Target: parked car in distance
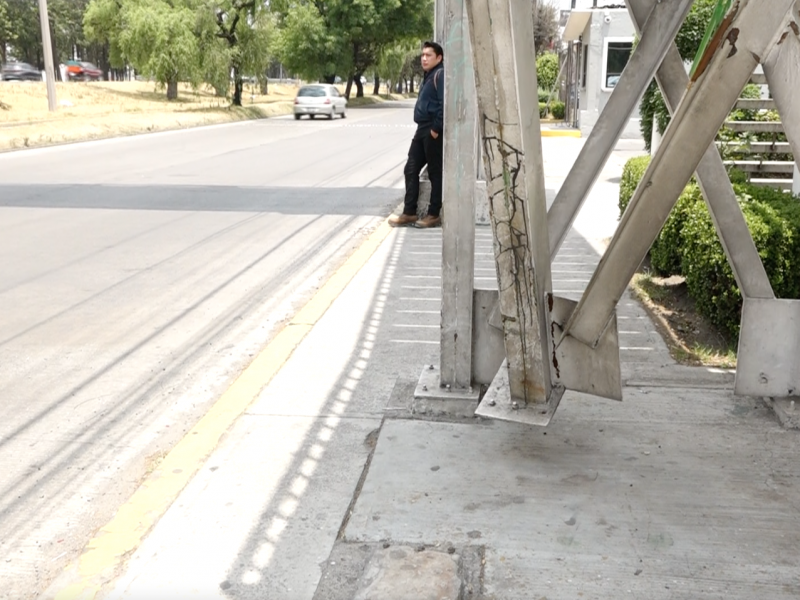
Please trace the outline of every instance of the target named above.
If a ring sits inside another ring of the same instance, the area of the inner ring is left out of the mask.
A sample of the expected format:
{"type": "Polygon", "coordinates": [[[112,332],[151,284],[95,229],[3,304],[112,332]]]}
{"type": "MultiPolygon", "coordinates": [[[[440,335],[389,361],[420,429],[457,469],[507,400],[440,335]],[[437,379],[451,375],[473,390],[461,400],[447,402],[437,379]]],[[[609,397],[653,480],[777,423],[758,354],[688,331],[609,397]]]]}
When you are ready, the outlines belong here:
{"type": "Polygon", "coordinates": [[[347,100],[339,94],[338,90],[331,84],[313,84],[301,87],[294,102],[294,119],[299,120],[303,115],[307,115],[310,119],[314,119],[316,115],[325,115],[330,120],[337,114],[346,119],[346,110],[347,100]]]}
{"type": "Polygon", "coordinates": [[[42,81],[42,73],[38,69],[27,63],[21,62],[10,62],[3,65],[0,78],[7,81],[42,81]]]}
{"type": "Polygon", "coordinates": [[[72,60],[66,62],[68,79],[71,81],[98,81],[103,79],[103,72],[92,63],[84,61],[78,61],[72,60]]]}

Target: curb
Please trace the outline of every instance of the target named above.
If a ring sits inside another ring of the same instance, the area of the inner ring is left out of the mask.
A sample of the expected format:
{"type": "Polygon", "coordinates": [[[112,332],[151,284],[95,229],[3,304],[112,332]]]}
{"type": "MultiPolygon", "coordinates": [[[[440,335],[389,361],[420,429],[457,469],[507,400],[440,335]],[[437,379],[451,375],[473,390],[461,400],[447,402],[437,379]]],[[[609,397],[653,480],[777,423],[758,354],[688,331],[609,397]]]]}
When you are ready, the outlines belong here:
{"type": "Polygon", "coordinates": [[[574,129],[549,129],[541,128],[541,137],[565,137],[580,138],[581,134],[580,130],[574,129]]]}

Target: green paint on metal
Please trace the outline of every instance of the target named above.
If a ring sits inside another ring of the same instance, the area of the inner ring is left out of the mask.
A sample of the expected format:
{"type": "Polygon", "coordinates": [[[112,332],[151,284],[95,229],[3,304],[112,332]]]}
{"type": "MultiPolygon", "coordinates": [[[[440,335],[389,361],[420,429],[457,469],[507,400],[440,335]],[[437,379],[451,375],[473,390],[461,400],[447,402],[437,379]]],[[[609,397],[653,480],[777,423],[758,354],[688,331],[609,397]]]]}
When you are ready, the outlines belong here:
{"type": "Polygon", "coordinates": [[[694,59],[690,73],[690,78],[693,78],[702,58],[706,51],[711,40],[716,33],[728,12],[729,12],[734,0],[718,0],[711,19],[708,25],[697,53],[694,59]]]}

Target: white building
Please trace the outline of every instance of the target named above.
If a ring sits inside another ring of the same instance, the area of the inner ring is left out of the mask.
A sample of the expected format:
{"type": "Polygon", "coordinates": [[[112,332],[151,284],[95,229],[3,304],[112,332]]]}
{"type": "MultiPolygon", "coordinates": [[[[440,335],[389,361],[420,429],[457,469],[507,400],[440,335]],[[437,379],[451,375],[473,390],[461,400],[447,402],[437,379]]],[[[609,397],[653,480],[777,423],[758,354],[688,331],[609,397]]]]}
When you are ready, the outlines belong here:
{"type": "MultiPolygon", "coordinates": [[[[607,102],[632,52],[636,31],[624,4],[593,6],[589,0],[589,7],[572,9],[564,25],[562,40],[566,46],[566,57],[564,65],[565,94],[567,106],[567,118],[586,135],[590,132],[607,102]]],[[[625,129],[622,137],[640,137],[638,107],[625,129]]]]}

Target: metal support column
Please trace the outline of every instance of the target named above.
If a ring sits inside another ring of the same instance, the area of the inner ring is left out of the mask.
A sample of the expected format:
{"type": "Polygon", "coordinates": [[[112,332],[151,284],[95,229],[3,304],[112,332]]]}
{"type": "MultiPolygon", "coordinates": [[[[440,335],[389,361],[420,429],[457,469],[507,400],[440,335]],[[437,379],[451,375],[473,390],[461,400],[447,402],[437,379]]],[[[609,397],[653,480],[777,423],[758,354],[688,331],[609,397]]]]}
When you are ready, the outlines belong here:
{"type": "Polygon", "coordinates": [[[530,2],[525,0],[468,0],[481,133],[499,285],[499,303],[506,353],[506,362],[497,378],[508,378],[504,409],[519,411],[539,405],[538,413],[557,403],[564,390],[554,379],[549,366],[550,350],[543,308],[545,296],[551,289],[546,218],[546,207],[535,69],[528,68],[535,54],[530,2]]]}
{"type": "Polygon", "coordinates": [[[476,94],[465,0],[445,0],[436,6],[444,6],[444,13],[445,117],[443,171],[442,282],[442,302],[439,368],[424,367],[415,395],[415,409],[453,414],[472,413],[480,391],[472,387],[473,301],[475,241],[476,147],[476,94]]]}
{"type": "Polygon", "coordinates": [[[47,3],[47,0],[39,0],[39,8],[41,31],[42,35],[43,55],[45,64],[46,84],[49,112],[56,112],[57,104],[55,82],[55,75],[52,44],[47,3]]]}

